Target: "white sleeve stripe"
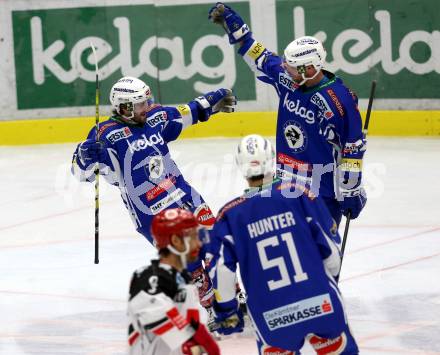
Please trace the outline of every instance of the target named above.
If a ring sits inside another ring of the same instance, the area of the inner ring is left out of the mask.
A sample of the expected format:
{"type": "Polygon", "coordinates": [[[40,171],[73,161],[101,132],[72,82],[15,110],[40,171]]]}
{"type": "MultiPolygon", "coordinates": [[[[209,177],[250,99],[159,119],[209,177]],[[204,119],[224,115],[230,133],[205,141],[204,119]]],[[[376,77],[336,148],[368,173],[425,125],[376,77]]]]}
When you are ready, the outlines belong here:
{"type": "Polygon", "coordinates": [[[243,59],[245,62],[255,74],[261,74],[258,69],[257,65],[256,65],[254,60],[251,58],[247,56],[243,56],[243,59]]]}
{"type": "Polygon", "coordinates": [[[333,276],[337,276],[339,273],[340,268],[341,264],[341,257],[340,259],[339,249],[334,241],[328,237],[328,236],[324,231],[321,226],[319,222],[316,223],[320,229],[322,234],[326,240],[328,245],[329,245],[331,252],[331,254],[325,259],[323,261],[325,267],[333,276]]]}
{"type": "Polygon", "coordinates": [[[226,235],[224,238],[229,242],[234,245],[235,243],[232,235],[226,235]]]}
{"type": "Polygon", "coordinates": [[[345,310],[345,306],[339,290],[337,286],[336,286],[331,282],[329,282],[330,287],[334,290],[337,297],[342,307],[341,308],[343,311],[345,323],[348,325],[347,315],[346,314],[345,310]]]}
{"type": "Polygon", "coordinates": [[[122,198],[127,202],[127,206],[130,213],[129,214],[131,218],[134,225],[138,228],[142,226],[139,218],[136,213],[136,211],[130,198],[128,193],[127,193],[125,184],[123,179],[122,172],[119,162],[117,158],[117,154],[115,150],[109,148],[109,156],[115,170],[113,171],[114,177],[115,182],[118,182],[118,186],[121,193],[122,198]]]}
{"type": "Polygon", "coordinates": [[[157,335],[173,350],[177,349],[184,343],[194,335],[195,331],[190,325],[186,325],[183,329],[179,329],[170,322],[170,327],[162,333],[157,335]]]}
{"type": "Polygon", "coordinates": [[[186,115],[182,116],[181,123],[182,121],[182,130],[193,124],[193,119],[192,114],[190,115],[186,115]]]}
{"type": "Polygon", "coordinates": [[[221,303],[226,302],[233,300],[236,296],[236,287],[235,289],[236,281],[236,274],[227,267],[225,266],[224,253],[224,245],[222,245],[220,249],[219,258],[216,267],[216,277],[217,281],[216,296],[217,301],[221,303]]]}

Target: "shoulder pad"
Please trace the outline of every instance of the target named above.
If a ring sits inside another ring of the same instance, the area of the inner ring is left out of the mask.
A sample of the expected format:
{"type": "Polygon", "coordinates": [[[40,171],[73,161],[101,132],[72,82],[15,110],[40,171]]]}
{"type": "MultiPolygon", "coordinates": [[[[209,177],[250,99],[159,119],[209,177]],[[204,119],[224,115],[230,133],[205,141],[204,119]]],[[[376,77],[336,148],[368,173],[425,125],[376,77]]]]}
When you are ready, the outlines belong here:
{"type": "Polygon", "coordinates": [[[156,259],[150,266],[139,269],[133,274],[130,284],[130,299],[143,290],[149,294],[156,294],[162,292],[172,299],[173,299],[178,291],[178,286],[176,280],[176,271],[173,269],[167,270],[159,266],[158,262],[156,259]]]}
{"type": "Polygon", "coordinates": [[[150,115],[150,114],[162,109],[163,108],[162,105],[158,104],[152,104],[147,110],[147,116],[150,115]]]}
{"type": "Polygon", "coordinates": [[[306,187],[301,184],[296,184],[292,182],[282,182],[275,188],[280,191],[288,189],[289,190],[294,189],[298,189],[304,192],[303,193],[302,195],[307,197],[310,201],[316,199],[316,195],[312,192],[306,187]]]}
{"type": "Polygon", "coordinates": [[[168,114],[166,110],[161,106],[159,108],[152,110],[147,113],[146,123],[151,127],[154,127],[161,123],[165,122],[168,118],[168,114]]]}
{"type": "Polygon", "coordinates": [[[221,220],[226,212],[235,207],[238,205],[239,205],[245,201],[246,201],[246,198],[242,196],[242,197],[237,198],[228,203],[223,207],[222,207],[217,216],[217,221],[221,220]]]}
{"type": "Polygon", "coordinates": [[[329,87],[325,89],[326,94],[328,95],[335,106],[340,116],[343,117],[345,114],[344,108],[342,103],[342,99],[344,99],[336,94],[336,90],[332,87],[329,87]]]}
{"type": "Polygon", "coordinates": [[[109,120],[99,125],[99,128],[98,135],[101,137],[105,131],[109,129],[111,127],[113,127],[119,124],[120,123],[113,121],[109,120]]]}
{"type": "Polygon", "coordinates": [[[121,127],[116,129],[112,129],[107,132],[106,131],[104,137],[112,144],[113,144],[120,140],[125,139],[133,135],[129,126],[123,126],[121,127]]]}

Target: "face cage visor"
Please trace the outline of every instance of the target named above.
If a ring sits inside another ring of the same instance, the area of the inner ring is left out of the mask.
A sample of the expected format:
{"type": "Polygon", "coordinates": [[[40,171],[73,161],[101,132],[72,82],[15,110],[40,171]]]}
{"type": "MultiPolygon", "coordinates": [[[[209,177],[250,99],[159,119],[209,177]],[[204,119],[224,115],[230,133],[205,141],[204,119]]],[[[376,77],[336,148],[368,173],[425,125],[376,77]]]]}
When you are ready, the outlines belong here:
{"type": "Polygon", "coordinates": [[[122,113],[121,112],[121,116],[128,120],[129,120],[134,117],[135,113],[140,112],[145,108],[147,108],[154,104],[154,99],[152,96],[148,96],[147,99],[140,102],[133,103],[133,101],[128,102],[126,103],[120,104],[120,107],[124,109],[130,113],[127,115],[122,115],[122,113]]]}
{"type": "Polygon", "coordinates": [[[306,77],[305,74],[306,74],[306,70],[309,65],[305,65],[293,66],[288,63],[284,55],[283,56],[283,60],[281,65],[286,73],[290,76],[293,75],[301,75],[302,79],[301,82],[297,83],[300,87],[302,85],[308,80],[314,79],[319,73],[321,71],[313,64],[309,64],[314,67],[316,71],[314,75],[310,77],[306,77]]]}

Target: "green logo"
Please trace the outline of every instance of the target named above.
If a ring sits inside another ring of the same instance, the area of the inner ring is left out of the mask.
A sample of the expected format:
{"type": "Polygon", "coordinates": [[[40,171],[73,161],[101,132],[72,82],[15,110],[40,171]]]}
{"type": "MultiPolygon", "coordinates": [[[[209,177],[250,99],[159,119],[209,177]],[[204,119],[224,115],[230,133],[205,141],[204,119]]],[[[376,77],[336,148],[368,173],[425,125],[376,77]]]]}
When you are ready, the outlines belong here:
{"type": "Polygon", "coordinates": [[[312,35],[322,40],[327,51],[327,61],[326,68],[341,75],[346,83],[362,97],[368,97],[369,83],[373,78],[378,80],[377,96],[383,98],[440,98],[440,91],[435,89],[432,84],[440,79],[440,42],[438,0],[426,0],[414,1],[410,0],[388,1],[379,0],[359,1],[316,2],[301,0],[299,1],[277,1],[277,17],[278,49],[283,50],[294,38],[305,35],[312,35]]]}
{"type": "MultiPolygon", "coordinates": [[[[113,83],[122,76],[133,76],[142,79],[150,86],[157,101],[163,104],[186,102],[201,94],[223,87],[233,88],[240,100],[256,100],[254,76],[247,66],[235,53],[225,34],[207,21],[207,5],[191,5],[156,7],[152,5],[125,6],[19,11],[13,11],[13,23],[18,109],[82,106],[94,105],[94,60],[90,47],[91,42],[96,46],[99,65],[102,97],[101,102],[109,104],[106,97],[113,83]]],[[[237,10],[248,16],[249,8],[247,3],[236,3],[237,10]]]]}

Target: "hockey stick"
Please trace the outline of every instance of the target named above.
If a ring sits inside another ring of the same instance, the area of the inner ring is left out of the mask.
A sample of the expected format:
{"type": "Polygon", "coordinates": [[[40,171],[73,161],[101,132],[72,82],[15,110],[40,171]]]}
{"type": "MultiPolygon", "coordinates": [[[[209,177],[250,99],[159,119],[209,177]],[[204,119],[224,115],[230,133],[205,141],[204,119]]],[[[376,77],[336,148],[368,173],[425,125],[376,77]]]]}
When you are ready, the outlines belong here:
{"type": "MultiPolygon", "coordinates": [[[[95,236],[94,263],[99,265],[99,160],[96,164],[94,172],[95,176],[95,236]]],[[[96,142],[99,143],[99,98],[100,94],[99,89],[98,64],[95,47],[94,47],[93,43],[90,43],[92,50],[95,62],[95,115],[96,137],[96,142]]]]}
{"type": "MultiPolygon", "coordinates": [[[[372,80],[371,87],[369,99],[366,115],[366,118],[363,130],[364,137],[366,137],[368,130],[371,113],[374,96],[376,85],[376,80],[372,80]]],[[[341,250],[341,269],[342,267],[342,263],[344,255],[348,232],[351,219],[351,211],[349,211],[346,219],[346,223],[344,231],[341,250]]]]}

